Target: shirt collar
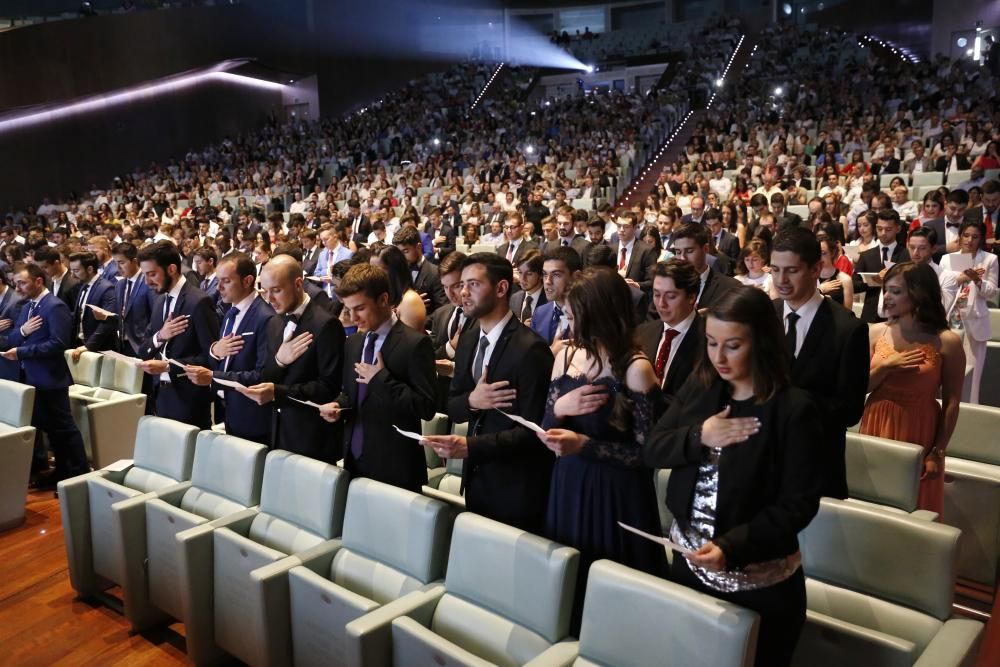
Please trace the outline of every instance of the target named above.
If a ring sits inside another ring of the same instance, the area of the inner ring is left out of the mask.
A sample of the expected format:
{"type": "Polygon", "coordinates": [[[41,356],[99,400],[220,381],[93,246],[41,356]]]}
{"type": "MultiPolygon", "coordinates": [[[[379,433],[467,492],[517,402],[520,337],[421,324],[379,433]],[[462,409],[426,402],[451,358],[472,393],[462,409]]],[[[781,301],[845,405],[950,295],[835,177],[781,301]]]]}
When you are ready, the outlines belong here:
{"type": "Polygon", "coordinates": [[[397,315],[393,312],[387,320],[383,322],[375,332],[378,336],[378,340],[384,341],[392,328],[398,320],[397,315]]]}
{"type": "Polygon", "coordinates": [[[175,302],[182,288],[186,283],[186,278],[182,275],[175,284],[168,294],[175,302]]]}
{"type": "Polygon", "coordinates": [[[675,330],[680,334],[685,334],[689,330],[693,323],[694,319],[697,315],[697,310],[693,309],[685,319],[673,326],[668,325],[666,322],[663,322],[663,327],[664,331],[671,329],[675,330]]]}
{"type": "Polygon", "coordinates": [[[301,304],[291,313],[297,317],[301,317],[304,312],[310,301],[310,297],[307,293],[303,293],[303,300],[301,304]]]}
{"type": "Polygon", "coordinates": [[[32,301],[36,304],[36,308],[40,303],[50,292],[48,289],[43,287],[42,291],[37,298],[32,301]]]}
{"type": "Polygon", "coordinates": [[[802,318],[812,316],[818,309],[824,299],[818,290],[813,293],[810,299],[796,310],[793,310],[787,301],[784,301],[783,318],[787,318],[790,313],[794,312],[802,318]]]}
{"type": "Polygon", "coordinates": [[[889,254],[891,256],[897,245],[897,241],[893,241],[891,244],[887,245],[882,244],[881,241],[878,241],[879,248],[889,248],[890,251],[889,254]]]}
{"type": "Polygon", "coordinates": [[[488,332],[480,332],[488,338],[491,349],[495,345],[505,327],[513,316],[513,312],[509,308],[504,317],[488,332]]]}
{"type": "Polygon", "coordinates": [[[257,296],[256,292],[252,292],[240,302],[236,306],[240,314],[245,314],[249,308],[250,308],[257,296]]]}
{"type": "Polygon", "coordinates": [[[95,273],[95,275],[85,284],[89,287],[93,287],[96,282],[101,278],[100,274],[95,273]]]}

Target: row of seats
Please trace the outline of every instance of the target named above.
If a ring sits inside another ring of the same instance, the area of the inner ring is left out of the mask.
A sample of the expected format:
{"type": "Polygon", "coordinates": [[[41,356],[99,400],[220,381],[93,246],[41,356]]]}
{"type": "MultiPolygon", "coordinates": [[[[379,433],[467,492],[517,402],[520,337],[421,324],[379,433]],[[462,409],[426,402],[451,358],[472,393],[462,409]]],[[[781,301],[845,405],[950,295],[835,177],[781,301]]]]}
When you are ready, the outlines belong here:
{"type": "MultiPolygon", "coordinates": [[[[752,665],[757,614],[611,562],[598,562],[590,571],[579,641],[568,636],[579,555],[575,550],[470,513],[459,513],[432,499],[363,478],[348,484],[348,474],[335,466],[234,438],[149,416],[140,423],[133,462],[61,482],[60,493],[71,580],[80,595],[96,595],[116,583],[122,586],[125,613],[136,630],[174,617],[185,622],[189,656],[197,665],[213,662],[229,654],[251,664],[440,665],[752,665]]],[[[852,503],[824,500],[819,515],[801,535],[803,561],[808,580],[808,621],[794,664],[928,665],[963,664],[974,655],[982,624],[950,618],[958,529],[852,503]]]]}
{"type": "Polygon", "coordinates": [[[0,449],[2,456],[0,467],[0,531],[16,527],[24,521],[26,500],[36,431],[31,422],[35,396],[35,387],[5,380],[0,380],[0,449]]]}

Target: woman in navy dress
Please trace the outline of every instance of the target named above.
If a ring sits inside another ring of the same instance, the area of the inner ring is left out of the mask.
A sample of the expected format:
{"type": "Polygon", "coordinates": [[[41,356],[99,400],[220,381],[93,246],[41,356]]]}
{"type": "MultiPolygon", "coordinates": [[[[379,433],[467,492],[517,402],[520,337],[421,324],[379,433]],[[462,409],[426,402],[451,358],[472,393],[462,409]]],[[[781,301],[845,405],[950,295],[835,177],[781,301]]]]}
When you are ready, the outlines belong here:
{"type": "MultiPolygon", "coordinates": [[[[668,567],[663,547],[621,529],[618,520],[657,535],[661,534],[652,470],[643,463],[642,448],[645,437],[664,409],[665,402],[650,361],[639,350],[633,338],[635,324],[629,289],[624,279],[609,267],[591,267],[586,270],[567,295],[572,317],[573,339],[556,356],[543,426],[547,431],[539,437],[558,457],[553,470],[546,522],[546,537],[581,550],[577,600],[582,601],[587,572],[592,561],[605,558],[663,577],[668,567]]],[[[573,617],[577,628],[582,605],[578,603],[573,617]]]]}

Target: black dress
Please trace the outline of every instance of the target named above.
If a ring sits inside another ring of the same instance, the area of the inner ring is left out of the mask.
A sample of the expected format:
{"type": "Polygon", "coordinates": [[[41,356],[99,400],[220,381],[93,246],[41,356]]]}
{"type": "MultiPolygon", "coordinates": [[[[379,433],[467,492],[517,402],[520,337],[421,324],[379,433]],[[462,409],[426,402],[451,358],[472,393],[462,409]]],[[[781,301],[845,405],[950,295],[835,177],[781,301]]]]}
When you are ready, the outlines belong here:
{"type": "MultiPolygon", "coordinates": [[[[582,601],[587,572],[592,561],[607,558],[654,575],[666,577],[668,572],[665,548],[624,530],[617,524],[621,521],[657,536],[661,533],[652,469],[643,464],[642,446],[649,431],[664,410],[664,398],[657,387],[643,394],[632,392],[623,384],[610,377],[599,378],[592,383],[606,386],[611,395],[603,407],[592,414],[556,419],[553,406],[560,396],[591,382],[588,378],[564,374],[551,383],[543,424],[544,428],[564,428],[590,437],[579,454],[557,457],[552,474],[545,533],[548,538],[579,549],[581,556],[576,600],[582,601]],[[609,423],[614,402],[623,399],[631,402],[629,414],[630,427],[626,430],[609,423]]],[[[578,604],[573,617],[577,622],[582,606],[578,604]]]]}
{"type": "MultiPolygon", "coordinates": [[[[840,289],[826,295],[832,300],[842,305],[844,304],[844,293],[843,289],[840,289]]],[[[830,280],[840,280],[840,270],[835,268],[834,273],[829,276],[819,278],[820,283],[830,280]]]]}

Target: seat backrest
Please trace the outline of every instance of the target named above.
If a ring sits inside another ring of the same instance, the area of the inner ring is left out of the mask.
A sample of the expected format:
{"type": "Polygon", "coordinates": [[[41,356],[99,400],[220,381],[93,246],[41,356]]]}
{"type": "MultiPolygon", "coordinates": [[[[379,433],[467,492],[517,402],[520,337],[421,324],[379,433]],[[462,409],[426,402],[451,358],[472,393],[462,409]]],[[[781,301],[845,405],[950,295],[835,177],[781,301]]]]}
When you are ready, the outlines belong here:
{"type": "Polygon", "coordinates": [[[100,353],[87,351],[83,352],[78,360],[74,362],[72,358],[72,350],[66,350],[64,355],[72,377],[74,384],[92,387],[99,386],[100,382],[102,365],[104,358],[100,353]]]}
{"type": "Polygon", "coordinates": [[[35,388],[30,385],[0,379],[0,423],[16,428],[30,426],[35,396],[35,388]]]}
{"type": "Polygon", "coordinates": [[[758,614],[746,609],[608,560],[594,562],[589,571],[580,639],[580,656],[597,664],[621,667],[645,667],[649,665],[745,665],[753,665],[758,625],[758,614]],[[671,619],[668,623],[657,624],[655,632],[650,631],[650,619],[671,619]]]}
{"type": "Polygon", "coordinates": [[[991,336],[993,341],[996,342],[1000,341],[1000,309],[996,308],[990,308],[989,312],[991,331],[991,336]]]}
{"type": "Polygon", "coordinates": [[[1000,440],[997,435],[1000,431],[1000,408],[963,403],[960,407],[958,420],[947,450],[949,456],[1000,466],[1000,440]]]}
{"type": "Polygon", "coordinates": [[[799,537],[804,572],[808,577],[904,605],[944,620],[951,615],[956,569],[957,544],[960,531],[956,528],[862,505],[824,498],[817,515],[799,537]]]}
{"type": "Polygon", "coordinates": [[[403,572],[425,583],[442,578],[444,574],[451,526],[450,513],[445,504],[418,494],[368,479],[357,479],[351,483],[348,493],[343,532],[343,543],[345,547],[403,572]]]}
{"type": "Polygon", "coordinates": [[[576,550],[466,511],[455,520],[446,576],[446,588],[448,592],[505,617],[533,631],[552,643],[563,639],[568,633],[579,555],[576,550]]]}
{"type": "Polygon", "coordinates": [[[920,476],[923,471],[923,449],[918,445],[848,432],[846,439],[846,466],[849,497],[894,507],[909,512],[917,509],[920,476]]]}
{"type": "Polygon", "coordinates": [[[176,482],[190,480],[198,428],[177,421],[151,416],[142,416],[138,423],[133,459],[133,466],[126,474],[124,480],[125,486],[142,490],[161,487],[160,483],[148,483],[147,477],[168,478],[176,482]]]}
{"type": "Polygon", "coordinates": [[[349,478],[349,474],[339,468],[308,457],[294,454],[284,450],[273,450],[266,457],[260,503],[261,516],[254,519],[250,531],[251,538],[287,553],[293,553],[295,545],[331,539],[341,534],[349,478]]]}
{"type": "Polygon", "coordinates": [[[100,387],[126,394],[138,394],[142,393],[143,372],[141,368],[131,363],[115,359],[105,357],[102,365],[100,381],[100,387]]]}
{"type": "Polygon", "coordinates": [[[181,501],[181,508],[203,516],[219,517],[212,508],[221,506],[232,509],[235,504],[244,508],[259,504],[267,446],[214,431],[201,431],[197,437],[191,478],[192,486],[185,494],[181,501]]]}

